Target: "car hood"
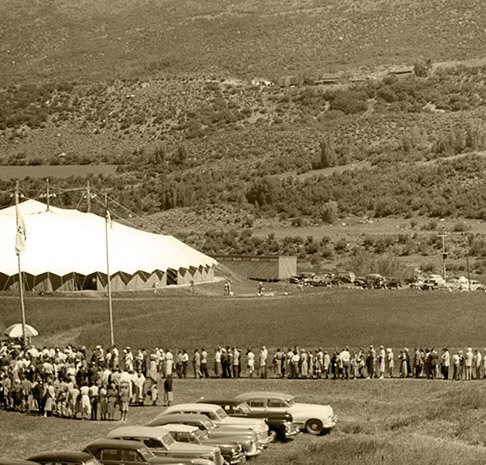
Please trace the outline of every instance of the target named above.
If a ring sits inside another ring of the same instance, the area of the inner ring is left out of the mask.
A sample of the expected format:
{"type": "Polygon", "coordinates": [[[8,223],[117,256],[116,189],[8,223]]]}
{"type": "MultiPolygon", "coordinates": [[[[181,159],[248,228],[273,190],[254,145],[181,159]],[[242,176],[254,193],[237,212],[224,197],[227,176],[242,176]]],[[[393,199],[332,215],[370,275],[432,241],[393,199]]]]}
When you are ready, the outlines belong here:
{"type": "Polygon", "coordinates": [[[235,426],[239,428],[245,428],[252,429],[256,431],[259,431],[263,429],[267,429],[264,421],[259,419],[246,418],[236,417],[227,417],[217,423],[224,426],[235,426]]]}
{"type": "Polygon", "coordinates": [[[217,451],[218,448],[214,446],[180,442],[176,442],[172,444],[168,450],[169,452],[190,453],[194,453],[194,454],[198,453],[206,455],[207,454],[211,454],[217,451]]]}

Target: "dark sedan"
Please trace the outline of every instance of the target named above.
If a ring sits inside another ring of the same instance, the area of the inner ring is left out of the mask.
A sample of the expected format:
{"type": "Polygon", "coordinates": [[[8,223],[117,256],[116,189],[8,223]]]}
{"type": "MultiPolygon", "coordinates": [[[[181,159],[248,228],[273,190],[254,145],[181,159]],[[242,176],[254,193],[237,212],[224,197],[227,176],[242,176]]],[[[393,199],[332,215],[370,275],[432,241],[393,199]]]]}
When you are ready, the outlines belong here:
{"type": "Polygon", "coordinates": [[[66,465],[70,464],[75,465],[100,465],[100,463],[92,454],[84,452],[66,451],[49,451],[34,455],[28,458],[28,461],[43,465],[66,465]]]}

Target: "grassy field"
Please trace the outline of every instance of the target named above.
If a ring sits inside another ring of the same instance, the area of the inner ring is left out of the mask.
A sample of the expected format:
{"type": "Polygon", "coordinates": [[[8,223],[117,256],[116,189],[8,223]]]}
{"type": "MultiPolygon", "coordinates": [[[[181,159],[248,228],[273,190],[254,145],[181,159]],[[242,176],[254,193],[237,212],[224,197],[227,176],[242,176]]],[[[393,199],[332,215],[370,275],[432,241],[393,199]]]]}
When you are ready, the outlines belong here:
{"type": "MultiPolygon", "coordinates": [[[[313,437],[303,434],[290,443],[273,445],[259,457],[252,461],[255,465],[292,464],[310,465],[323,463],[373,465],[377,463],[400,465],[417,464],[483,464],[486,459],[485,439],[486,431],[484,420],[486,413],[485,388],[482,383],[460,383],[418,380],[371,380],[349,381],[240,380],[236,381],[214,380],[175,380],[175,401],[180,402],[188,401],[204,396],[228,396],[249,390],[262,389],[285,391],[297,395],[299,400],[320,403],[331,403],[339,419],[337,428],[329,436],[313,437]]],[[[118,426],[117,423],[108,423],[33,417],[0,411],[0,424],[5,426],[0,434],[0,449],[3,456],[24,457],[37,452],[54,449],[79,450],[86,444],[118,426]]],[[[144,424],[158,414],[162,407],[131,408],[129,415],[129,424],[144,424]]]]}
{"type": "MultiPolygon", "coordinates": [[[[114,301],[116,343],[133,347],[163,347],[192,349],[203,346],[212,350],[217,345],[237,345],[243,348],[264,345],[272,347],[295,345],[311,348],[318,346],[330,348],[343,346],[362,347],[371,344],[382,344],[394,347],[437,346],[463,347],[469,345],[483,347],[486,328],[484,313],[486,293],[448,293],[405,290],[399,291],[368,291],[345,289],[327,289],[310,294],[277,295],[273,297],[238,297],[230,298],[203,296],[167,297],[132,299],[118,299],[114,301]]],[[[90,346],[108,342],[107,304],[105,299],[34,298],[26,301],[27,321],[39,330],[42,336],[38,342],[63,343],[69,341],[90,346]]],[[[2,298],[0,302],[0,325],[5,327],[19,320],[18,300],[14,298],[2,298]]]]}
{"type": "MultiPolygon", "coordinates": [[[[398,347],[418,345],[484,346],[486,294],[481,293],[461,294],[403,291],[362,291],[335,289],[308,294],[258,298],[248,297],[227,298],[211,296],[160,296],[156,298],[116,299],[114,303],[116,338],[119,346],[125,345],[150,347],[156,345],[175,348],[212,347],[218,344],[236,344],[242,347],[264,344],[270,347],[298,344],[307,347],[362,346],[372,343],[398,347]]],[[[237,380],[175,380],[175,398],[177,402],[191,401],[202,396],[230,396],[248,390],[274,390],[290,392],[303,401],[332,404],[340,421],[332,435],[321,437],[299,436],[294,442],[273,445],[253,462],[257,465],[290,464],[315,465],[327,462],[335,464],[452,464],[478,464],[486,461],[486,386],[481,382],[450,382],[407,379],[338,381],[243,379],[237,380]]],[[[50,449],[80,449],[90,441],[103,436],[118,424],[36,417],[0,411],[0,455],[19,457],[50,449]]],[[[106,301],[99,299],[28,298],[27,303],[27,321],[40,329],[42,336],[35,342],[88,344],[107,343],[106,301]]],[[[18,301],[4,296],[0,301],[0,327],[18,321],[18,301]]],[[[143,424],[157,415],[162,407],[142,407],[129,410],[129,424],[143,424]]]]}

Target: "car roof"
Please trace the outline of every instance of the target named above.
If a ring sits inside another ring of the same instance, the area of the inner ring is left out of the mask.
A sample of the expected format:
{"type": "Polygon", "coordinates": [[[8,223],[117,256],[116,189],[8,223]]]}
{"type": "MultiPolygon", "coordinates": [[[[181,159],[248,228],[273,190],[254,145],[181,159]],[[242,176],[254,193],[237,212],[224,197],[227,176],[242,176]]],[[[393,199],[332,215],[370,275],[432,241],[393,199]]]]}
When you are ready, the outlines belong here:
{"type": "Polygon", "coordinates": [[[139,441],[129,440],[121,440],[117,439],[103,438],[105,439],[100,439],[90,442],[84,449],[90,449],[109,448],[109,447],[121,449],[138,449],[144,444],[139,441]]]}
{"type": "Polygon", "coordinates": [[[162,426],[156,427],[154,428],[160,428],[170,432],[174,431],[175,432],[192,432],[199,429],[195,426],[193,426],[182,424],[174,423],[170,423],[162,426]]]}
{"type": "Polygon", "coordinates": [[[36,462],[31,461],[22,459],[17,459],[5,457],[0,457],[0,465],[36,465],[36,462]]]}
{"type": "Polygon", "coordinates": [[[295,397],[291,395],[279,392],[265,391],[252,391],[250,392],[244,393],[237,396],[236,395],[236,399],[245,400],[257,398],[268,398],[286,400],[292,399],[295,397]]]}
{"type": "Polygon", "coordinates": [[[38,462],[46,460],[50,461],[57,460],[55,461],[73,462],[86,461],[94,458],[88,453],[84,452],[70,451],[60,450],[62,451],[48,451],[37,454],[30,456],[27,460],[35,462],[38,462]]]}
{"type": "Polygon", "coordinates": [[[126,426],[118,428],[109,432],[107,435],[108,438],[129,437],[159,437],[168,433],[166,430],[160,430],[159,428],[150,426],[139,426],[136,425],[132,426],[126,426]]]}
{"type": "Polygon", "coordinates": [[[233,398],[206,398],[202,397],[201,399],[196,402],[199,404],[203,404],[201,403],[216,405],[220,406],[221,405],[238,405],[245,401],[242,401],[244,400],[233,398]]]}
{"type": "Polygon", "coordinates": [[[150,423],[157,421],[162,421],[165,423],[181,423],[187,421],[196,421],[200,422],[209,420],[207,416],[200,414],[182,414],[176,413],[168,415],[164,413],[160,414],[145,426],[150,426],[150,423]]]}
{"type": "Polygon", "coordinates": [[[192,409],[202,411],[214,411],[221,407],[218,405],[216,405],[208,403],[187,403],[183,404],[177,404],[169,407],[163,412],[165,413],[169,413],[173,411],[178,411],[182,409],[192,409]]]}

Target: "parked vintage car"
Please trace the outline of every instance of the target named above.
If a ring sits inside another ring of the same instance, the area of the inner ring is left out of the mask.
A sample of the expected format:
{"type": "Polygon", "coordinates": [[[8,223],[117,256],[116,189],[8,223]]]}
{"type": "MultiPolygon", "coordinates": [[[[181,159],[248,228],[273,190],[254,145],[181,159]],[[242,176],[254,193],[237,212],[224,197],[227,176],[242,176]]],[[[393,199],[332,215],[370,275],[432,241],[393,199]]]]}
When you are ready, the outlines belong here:
{"type": "Polygon", "coordinates": [[[252,411],[246,402],[232,398],[228,399],[211,398],[207,399],[204,398],[197,402],[208,403],[218,405],[230,416],[236,417],[257,418],[264,419],[269,429],[269,433],[273,440],[277,439],[282,441],[294,438],[299,432],[298,428],[293,423],[292,415],[287,412],[262,412],[252,411]]]}
{"type": "Polygon", "coordinates": [[[173,423],[184,424],[197,427],[206,435],[207,439],[206,443],[218,442],[222,440],[225,442],[230,441],[235,443],[241,445],[246,456],[250,456],[258,455],[262,450],[257,446],[258,442],[256,433],[248,428],[239,428],[217,425],[205,415],[189,413],[164,415],[164,411],[146,425],[149,426],[161,426],[173,423]]]}
{"type": "Polygon", "coordinates": [[[163,426],[159,426],[158,428],[163,428],[171,434],[176,441],[193,444],[202,444],[213,445],[219,448],[226,463],[232,465],[238,465],[246,461],[246,456],[241,445],[237,442],[225,441],[224,438],[220,439],[209,439],[207,433],[196,426],[192,426],[184,424],[170,423],[163,426]]]}
{"type": "Polygon", "coordinates": [[[158,457],[143,443],[139,441],[112,439],[101,439],[92,442],[87,445],[83,451],[92,454],[103,465],[140,465],[144,464],[149,465],[187,465],[190,461],[181,460],[163,457],[158,457]]]}
{"type": "MultiPolygon", "coordinates": [[[[182,443],[177,442],[167,430],[159,427],[139,426],[124,426],[116,429],[108,433],[107,437],[114,439],[137,440],[143,442],[157,456],[164,457],[168,457],[180,459],[205,459],[208,465],[223,465],[224,461],[219,448],[217,446],[182,443]]],[[[199,460],[198,463],[203,463],[199,460]]]]}
{"type": "Polygon", "coordinates": [[[69,464],[76,465],[100,465],[100,462],[91,454],[86,452],[64,451],[47,451],[32,456],[27,459],[28,461],[43,465],[65,465],[69,464]]]}
{"type": "Polygon", "coordinates": [[[331,431],[336,424],[336,417],[332,408],[330,405],[311,404],[295,402],[294,396],[282,393],[281,392],[249,392],[236,396],[236,399],[246,401],[250,407],[252,411],[256,411],[265,412],[269,411],[278,412],[289,412],[292,416],[295,423],[302,429],[312,434],[320,434],[331,431]]]}
{"type": "Polygon", "coordinates": [[[168,415],[176,413],[192,413],[205,415],[213,421],[217,425],[234,427],[239,428],[246,428],[254,431],[257,435],[258,447],[262,448],[267,446],[269,442],[268,428],[264,420],[260,419],[230,417],[220,406],[206,403],[188,403],[184,404],[179,404],[168,407],[163,413],[164,415],[168,415]]]}

